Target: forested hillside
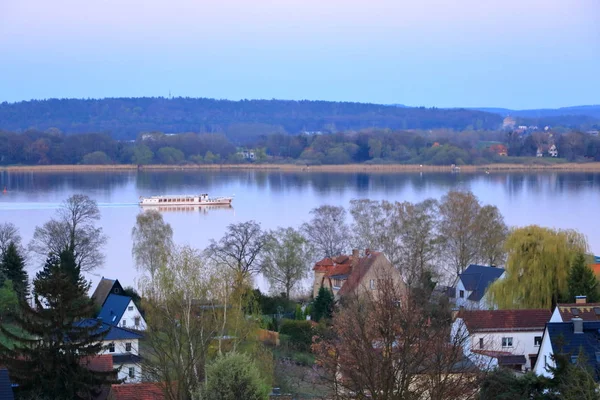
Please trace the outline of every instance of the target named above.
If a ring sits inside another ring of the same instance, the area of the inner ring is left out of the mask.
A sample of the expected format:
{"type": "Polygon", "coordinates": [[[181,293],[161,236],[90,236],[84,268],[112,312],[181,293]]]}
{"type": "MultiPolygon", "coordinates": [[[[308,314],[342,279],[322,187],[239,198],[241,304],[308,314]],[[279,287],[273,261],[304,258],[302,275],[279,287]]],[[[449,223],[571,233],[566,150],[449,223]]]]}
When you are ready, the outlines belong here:
{"type": "Polygon", "coordinates": [[[54,127],[66,134],[96,132],[109,134],[117,139],[135,139],[140,132],[158,131],[171,133],[190,132],[224,133],[235,142],[241,142],[261,135],[278,132],[297,133],[308,131],[333,132],[371,128],[410,129],[424,129],[447,128],[457,130],[480,129],[498,129],[502,123],[502,116],[476,110],[424,108],[406,108],[372,104],[317,101],[249,100],[236,101],[195,98],[108,98],[99,100],[61,99],[39,100],[0,104],[0,129],[15,131],[32,129],[44,131],[54,127]]]}

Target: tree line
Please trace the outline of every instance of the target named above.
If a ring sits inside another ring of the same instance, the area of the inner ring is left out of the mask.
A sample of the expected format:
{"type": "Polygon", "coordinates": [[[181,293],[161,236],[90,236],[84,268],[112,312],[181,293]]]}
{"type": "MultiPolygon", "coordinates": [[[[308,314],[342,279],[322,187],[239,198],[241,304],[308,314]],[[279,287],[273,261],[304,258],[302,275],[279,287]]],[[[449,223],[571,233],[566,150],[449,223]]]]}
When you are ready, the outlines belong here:
{"type": "Polygon", "coordinates": [[[91,133],[68,135],[52,130],[46,131],[28,130],[22,133],[9,132],[0,130],[0,165],[101,164],[170,164],[276,163],[329,164],[370,163],[390,163],[448,165],[481,164],[499,162],[530,162],[540,148],[548,157],[548,150],[553,143],[557,146],[559,159],[571,161],[600,161],[600,137],[575,131],[522,133],[499,131],[465,131],[457,132],[448,130],[410,131],[368,129],[364,130],[315,135],[304,134],[290,135],[285,133],[264,131],[252,138],[246,137],[240,142],[222,133],[197,133],[165,134],[160,132],[142,133],[133,141],[118,141],[107,134],[91,133]],[[503,145],[508,157],[499,154],[498,147],[503,145]],[[242,150],[252,151],[253,158],[246,157],[242,150]]]}

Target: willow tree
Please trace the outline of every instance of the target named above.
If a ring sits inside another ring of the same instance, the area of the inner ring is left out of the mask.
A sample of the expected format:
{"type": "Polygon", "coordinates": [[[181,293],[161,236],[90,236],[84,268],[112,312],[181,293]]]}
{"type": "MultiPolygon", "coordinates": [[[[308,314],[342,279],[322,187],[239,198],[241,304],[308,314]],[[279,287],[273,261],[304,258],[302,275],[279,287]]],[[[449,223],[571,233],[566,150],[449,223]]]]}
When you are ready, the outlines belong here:
{"type": "Polygon", "coordinates": [[[551,308],[561,301],[566,301],[568,297],[568,276],[577,254],[585,252],[588,246],[585,236],[574,230],[554,230],[533,225],[513,230],[508,237],[505,244],[507,255],[506,271],[504,277],[491,286],[489,294],[500,309],[521,308],[551,308]]]}
{"type": "Polygon", "coordinates": [[[152,279],[158,269],[166,265],[173,246],[173,231],[170,225],[164,221],[161,213],[155,210],[147,210],[142,213],[138,214],[136,218],[136,224],[132,230],[132,255],[135,261],[136,267],[140,270],[149,272],[152,279]]]}

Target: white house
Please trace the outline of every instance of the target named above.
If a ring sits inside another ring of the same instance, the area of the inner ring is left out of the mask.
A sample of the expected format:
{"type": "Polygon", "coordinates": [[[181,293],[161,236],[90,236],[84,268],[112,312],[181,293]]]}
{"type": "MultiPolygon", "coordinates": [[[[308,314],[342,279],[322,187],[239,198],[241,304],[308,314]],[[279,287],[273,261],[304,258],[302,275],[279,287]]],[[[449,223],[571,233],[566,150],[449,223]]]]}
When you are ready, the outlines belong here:
{"type": "Polygon", "coordinates": [[[453,332],[462,332],[469,337],[468,344],[463,347],[464,354],[477,364],[487,363],[491,367],[498,365],[514,369],[518,371],[527,371],[532,369],[536,362],[538,351],[541,345],[544,328],[551,315],[550,310],[536,309],[528,310],[460,310],[453,324],[453,332]]]}
{"type": "MultiPolygon", "coordinates": [[[[139,352],[139,341],[143,336],[135,331],[114,326],[103,321],[99,328],[99,332],[107,332],[102,341],[103,350],[98,355],[112,355],[114,368],[118,370],[117,378],[127,383],[141,382],[142,374],[141,358],[139,352]]],[[[81,326],[93,326],[97,323],[97,319],[86,319],[77,324],[81,326]]]]}
{"type": "Polygon", "coordinates": [[[143,331],[146,329],[146,322],[131,297],[114,294],[109,294],[104,303],[98,317],[110,325],[143,331]]]}
{"type": "Polygon", "coordinates": [[[456,307],[463,307],[467,309],[487,309],[494,308],[487,298],[487,288],[494,282],[502,277],[504,273],[504,269],[496,267],[476,265],[472,264],[462,273],[458,276],[454,293],[456,307]]]}
{"type": "Polygon", "coordinates": [[[571,363],[584,362],[588,365],[593,373],[595,381],[599,381],[598,371],[600,371],[600,342],[598,339],[598,332],[600,332],[600,321],[585,321],[581,318],[577,317],[568,322],[554,322],[548,323],[544,332],[542,343],[534,370],[535,374],[546,376],[551,378],[554,374],[548,369],[557,366],[553,355],[562,355],[566,361],[571,363]],[[582,352],[585,358],[579,361],[579,356],[582,352]]]}

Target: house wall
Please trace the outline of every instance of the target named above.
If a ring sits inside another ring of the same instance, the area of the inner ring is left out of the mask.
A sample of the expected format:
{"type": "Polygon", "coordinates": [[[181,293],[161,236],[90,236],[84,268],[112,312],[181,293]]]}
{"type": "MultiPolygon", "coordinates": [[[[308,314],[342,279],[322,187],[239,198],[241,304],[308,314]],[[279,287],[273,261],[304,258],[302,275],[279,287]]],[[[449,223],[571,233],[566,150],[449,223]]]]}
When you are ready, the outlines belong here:
{"type": "Polygon", "coordinates": [[[459,307],[464,307],[470,309],[471,309],[471,302],[467,300],[468,297],[471,293],[471,291],[467,291],[464,286],[464,285],[460,279],[459,279],[456,285],[455,290],[455,296],[456,306],[459,307]],[[464,294],[462,298],[459,296],[462,290],[464,294]]]}
{"type": "Polygon", "coordinates": [[[535,346],[534,337],[543,337],[543,330],[538,331],[529,331],[525,332],[521,331],[480,332],[476,332],[471,335],[471,349],[476,350],[505,351],[517,355],[524,355],[526,359],[525,370],[532,370],[531,361],[529,357],[530,354],[537,354],[541,346],[535,346]],[[513,347],[502,347],[502,337],[513,337],[513,347]],[[480,348],[480,339],[483,339],[484,345],[483,349],[480,348]]]}
{"type": "Polygon", "coordinates": [[[545,376],[551,378],[552,374],[546,369],[547,366],[551,367],[555,367],[555,364],[552,359],[551,356],[553,353],[552,345],[550,339],[547,329],[546,329],[543,337],[542,344],[539,351],[537,361],[532,371],[537,375],[545,376]]]}
{"type": "Polygon", "coordinates": [[[558,307],[555,307],[555,308],[549,321],[550,322],[563,322],[562,317],[561,315],[558,307]]]}
{"type": "MultiPolygon", "coordinates": [[[[496,368],[498,365],[497,359],[489,356],[476,353],[473,352],[472,346],[468,346],[465,342],[465,346],[462,347],[464,355],[476,365],[479,369],[484,370],[488,370],[496,368]]],[[[462,338],[467,338],[470,334],[462,318],[457,318],[453,323],[451,330],[451,338],[457,338],[458,341],[462,341],[462,338]]]]}
{"type": "Polygon", "coordinates": [[[394,284],[403,284],[403,282],[400,273],[383,255],[379,255],[371,267],[363,277],[360,284],[358,286],[358,291],[359,295],[368,292],[374,291],[375,297],[376,299],[379,292],[378,291],[378,279],[393,279],[394,284]],[[371,286],[371,281],[373,281],[373,286],[371,286]]]}
{"type": "Polygon", "coordinates": [[[129,303],[118,324],[118,326],[123,327],[127,327],[125,328],[131,329],[142,330],[140,331],[146,330],[146,323],[144,319],[135,304],[132,299],[129,303]],[[135,319],[139,317],[139,324],[137,327],[135,324],[135,319]],[[132,310],[128,309],[132,307],[132,310]]]}
{"type": "Polygon", "coordinates": [[[125,383],[138,383],[142,381],[142,370],[140,365],[131,363],[123,363],[125,364],[115,365],[115,368],[121,368],[118,372],[117,376],[119,380],[123,379],[125,383]],[[129,377],[129,369],[133,367],[134,373],[134,377],[132,378],[129,377]]]}
{"type": "Polygon", "coordinates": [[[113,341],[107,340],[103,341],[104,349],[98,354],[109,354],[113,355],[124,354],[128,354],[139,355],[139,350],[138,339],[131,339],[127,340],[115,340],[113,341]],[[115,352],[110,352],[108,347],[111,342],[115,343],[115,352]],[[126,351],[126,343],[131,343],[131,352],[126,351]]]}

